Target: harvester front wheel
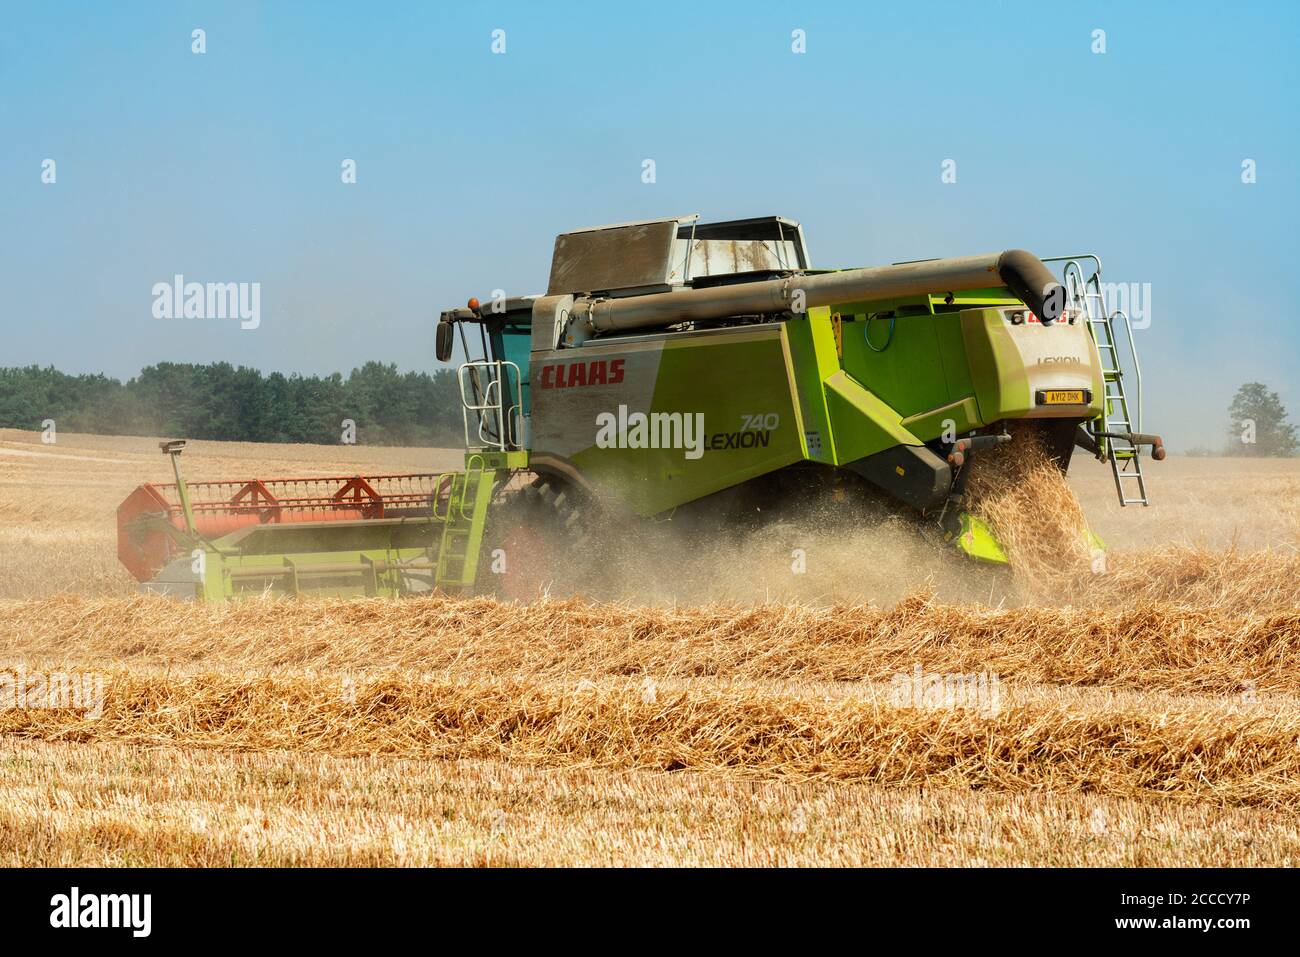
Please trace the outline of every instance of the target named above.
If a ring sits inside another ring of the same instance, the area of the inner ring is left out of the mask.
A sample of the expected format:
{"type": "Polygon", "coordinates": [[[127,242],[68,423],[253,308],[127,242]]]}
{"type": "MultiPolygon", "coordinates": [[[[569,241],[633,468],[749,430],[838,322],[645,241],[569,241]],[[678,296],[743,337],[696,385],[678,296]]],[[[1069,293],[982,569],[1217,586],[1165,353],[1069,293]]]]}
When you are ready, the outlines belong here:
{"type": "Polygon", "coordinates": [[[479,579],[485,591],[493,592],[508,600],[529,601],[545,594],[564,596],[586,592],[593,586],[592,574],[594,570],[591,505],[582,494],[564,482],[549,476],[539,476],[533,483],[513,492],[492,511],[486,531],[483,564],[479,579]]]}

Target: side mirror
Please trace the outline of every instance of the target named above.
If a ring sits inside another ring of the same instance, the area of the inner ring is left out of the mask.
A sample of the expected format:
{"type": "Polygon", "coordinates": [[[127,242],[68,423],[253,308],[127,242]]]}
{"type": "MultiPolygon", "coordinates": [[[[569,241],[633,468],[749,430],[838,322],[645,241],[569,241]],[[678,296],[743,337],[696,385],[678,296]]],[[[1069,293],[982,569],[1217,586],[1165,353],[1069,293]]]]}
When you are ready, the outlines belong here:
{"type": "Polygon", "coordinates": [[[454,342],[454,336],[452,322],[441,321],[437,324],[436,333],[436,344],[435,348],[436,356],[439,361],[446,362],[451,358],[454,342]]]}

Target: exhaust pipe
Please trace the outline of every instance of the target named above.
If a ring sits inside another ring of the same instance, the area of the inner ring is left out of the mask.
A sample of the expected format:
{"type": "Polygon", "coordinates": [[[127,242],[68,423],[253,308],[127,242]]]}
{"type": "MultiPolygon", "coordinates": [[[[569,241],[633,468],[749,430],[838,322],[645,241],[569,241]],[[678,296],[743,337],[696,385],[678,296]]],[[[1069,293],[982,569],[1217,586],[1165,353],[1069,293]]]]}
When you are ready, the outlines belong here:
{"type": "Polygon", "coordinates": [[[1021,249],[1000,253],[813,274],[798,274],[775,280],[612,299],[578,298],[570,311],[571,321],[589,334],[667,325],[681,322],[720,319],[738,315],[779,313],[849,302],[887,299],[1006,286],[1047,325],[1062,316],[1066,291],[1038,257],[1021,249]]]}

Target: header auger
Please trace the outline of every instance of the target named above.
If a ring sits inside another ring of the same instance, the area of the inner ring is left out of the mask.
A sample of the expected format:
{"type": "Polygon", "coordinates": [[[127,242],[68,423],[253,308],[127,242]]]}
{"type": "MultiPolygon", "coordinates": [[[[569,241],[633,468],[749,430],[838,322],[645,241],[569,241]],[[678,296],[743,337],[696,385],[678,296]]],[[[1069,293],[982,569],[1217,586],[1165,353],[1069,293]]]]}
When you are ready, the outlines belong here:
{"type": "Polygon", "coordinates": [[[531,585],[559,579],[598,551],[601,522],[617,522],[618,538],[635,540],[637,519],[707,515],[721,522],[764,504],[803,500],[823,486],[853,484],[905,506],[973,558],[1006,561],[988,530],[962,507],[966,476],[983,451],[1009,440],[1011,423],[1038,433],[1063,471],[1077,445],[1111,465],[1122,505],[1147,503],[1140,448],[1164,458],[1161,438],[1141,432],[1140,371],[1126,316],[1107,312],[1096,256],[1041,260],[1024,250],[838,271],[811,269],[800,224],[777,216],[706,224],[691,216],[576,230],[556,238],[547,293],[445,310],[437,327],[437,357],[448,362],[460,344],[459,376],[466,443],[466,470],[455,473],[202,483],[142,486],[119,508],[119,554],[145,587],[209,599],[256,591],[392,594],[473,586],[485,537],[493,548],[528,539],[528,553],[506,557],[531,585]],[[522,491],[505,489],[512,476],[533,482],[522,491]]]}

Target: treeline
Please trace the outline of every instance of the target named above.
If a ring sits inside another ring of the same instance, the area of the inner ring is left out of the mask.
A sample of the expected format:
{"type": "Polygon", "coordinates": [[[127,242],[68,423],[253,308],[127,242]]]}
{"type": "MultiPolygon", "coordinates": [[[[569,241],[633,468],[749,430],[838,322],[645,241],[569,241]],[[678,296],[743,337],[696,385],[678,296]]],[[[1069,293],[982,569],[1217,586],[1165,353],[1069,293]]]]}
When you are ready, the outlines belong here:
{"type": "Polygon", "coordinates": [[[239,441],[340,444],[347,419],[355,423],[357,443],[396,445],[459,445],[464,439],[458,388],[453,370],[399,373],[395,365],[371,361],[346,376],[336,373],[326,377],[272,374],[223,362],[204,365],[165,363],[150,366],[126,383],[100,374],[67,375],[50,367],[0,368],[0,427],[40,430],[45,420],[53,420],[58,431],[239,441]]]}

